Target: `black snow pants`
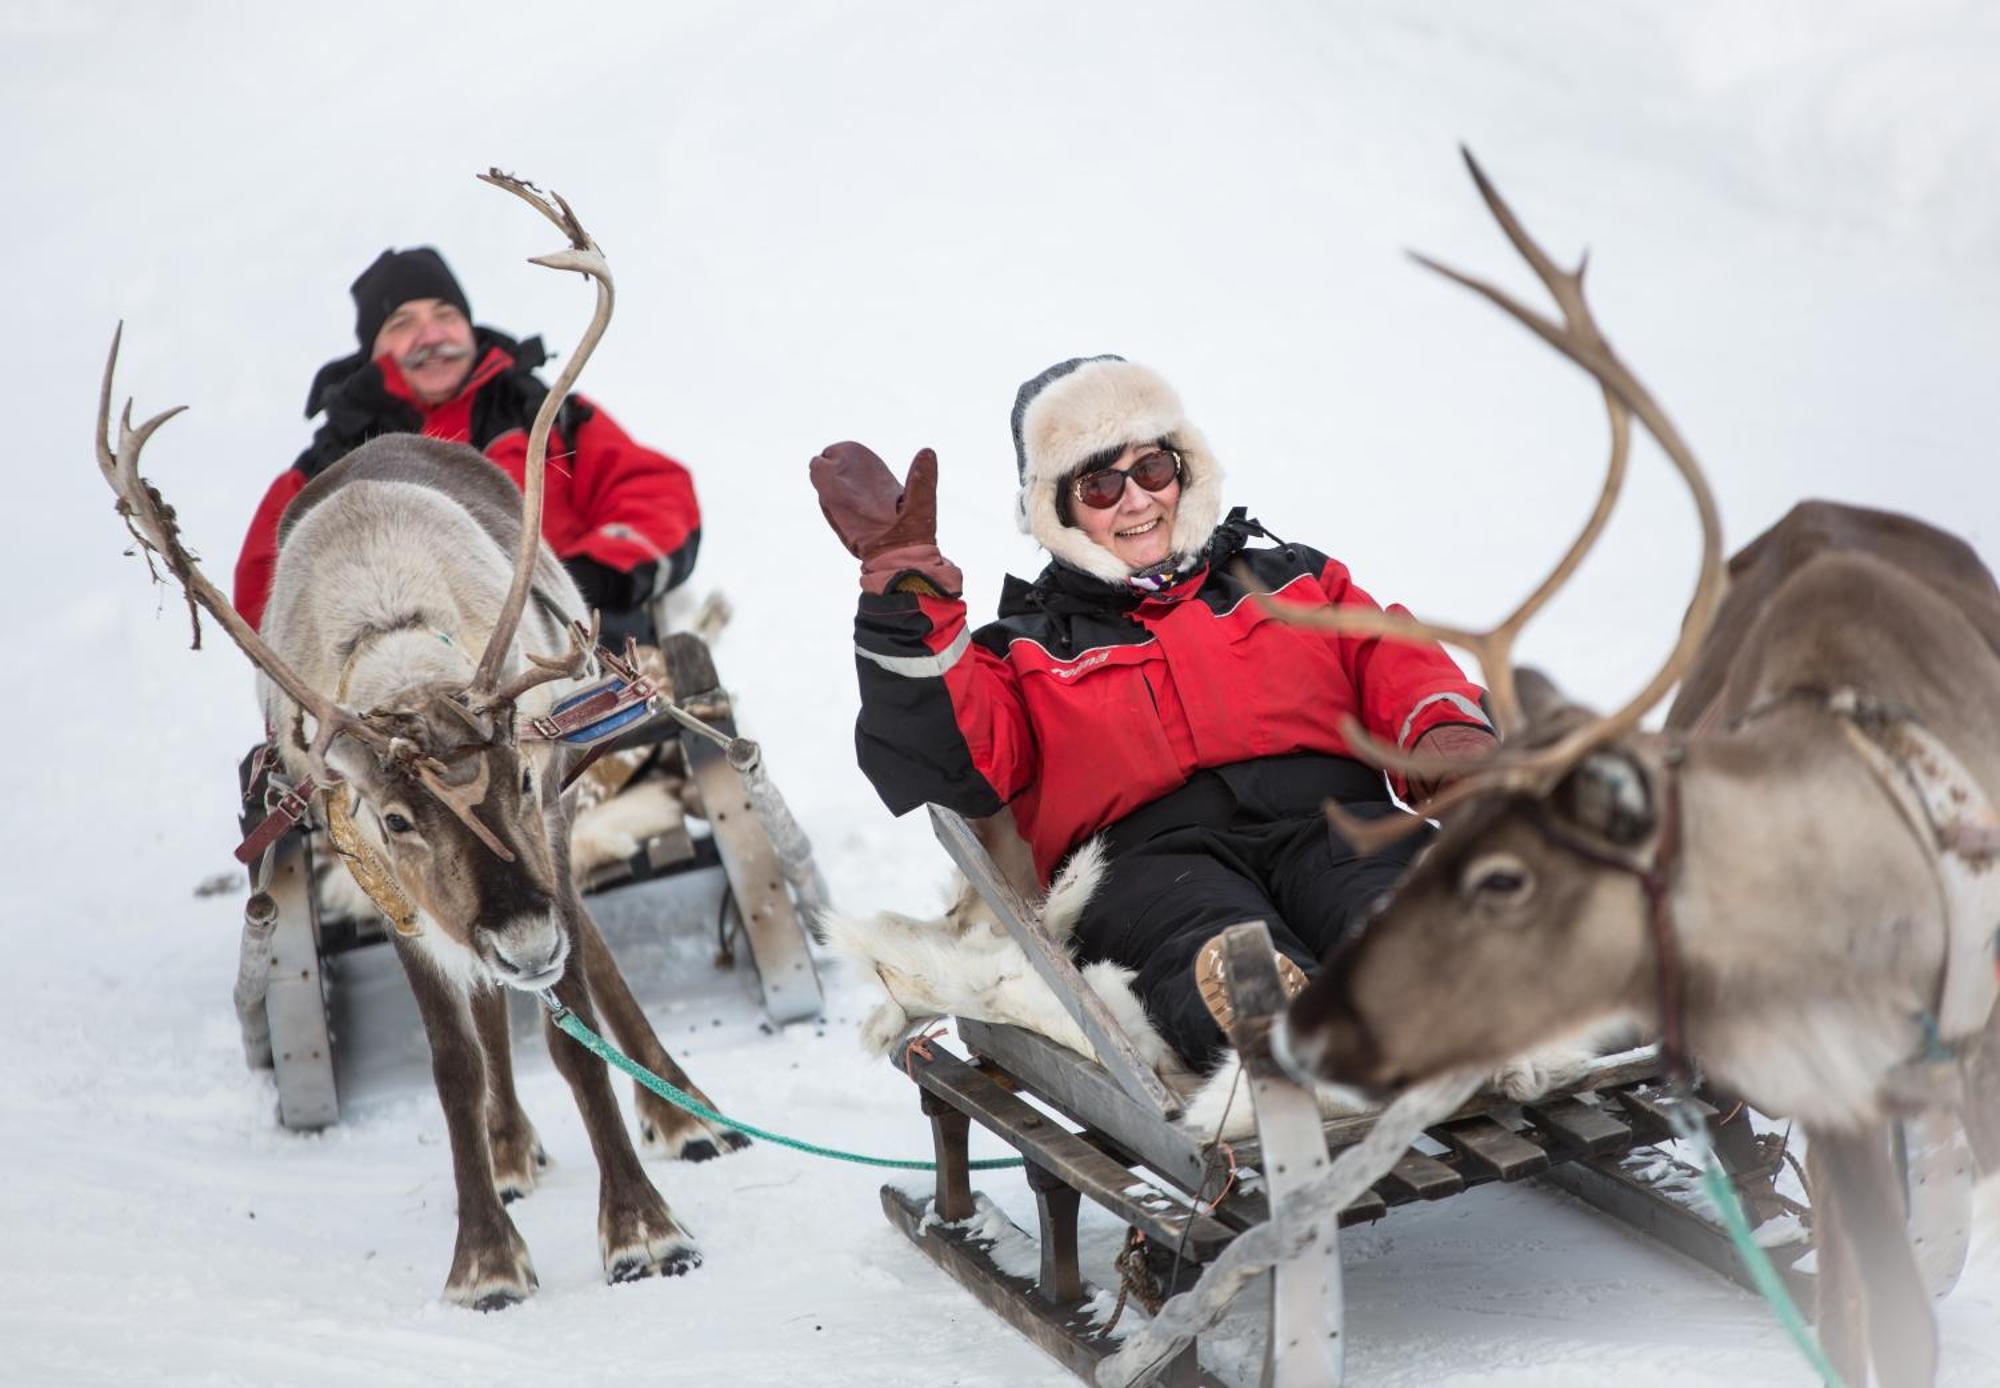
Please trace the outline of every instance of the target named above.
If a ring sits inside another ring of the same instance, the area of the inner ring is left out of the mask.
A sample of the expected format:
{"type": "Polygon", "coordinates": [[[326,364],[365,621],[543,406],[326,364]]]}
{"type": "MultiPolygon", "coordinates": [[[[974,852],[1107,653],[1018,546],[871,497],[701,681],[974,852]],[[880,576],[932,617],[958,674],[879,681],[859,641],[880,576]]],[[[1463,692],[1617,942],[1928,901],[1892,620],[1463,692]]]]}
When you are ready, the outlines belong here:
{"type": "Polygon", "coordinates": [[[1395,885],[1428,836],[1414,833],[1371,856],[1362,856],[1331,830],[1319,807],[1329,797],[1364,819],[1396,812],[1380,773],[1343,757],[1300,754],[1252,760],[1199,772],[1184,785],[1108,827],[1108,864],[1074,932],[1083,961],[1110,960],[1138,971],[1134,986],[1156,1026],[1185,1061],[1205,1072],[1228,1043],[1199,996],[1193,964],[1202,945],[1226,927],[1252,920],[1266,922],[1276,948],[1311,974],[1332,951],[1358,933],[1376,899],[1395,885]]]}

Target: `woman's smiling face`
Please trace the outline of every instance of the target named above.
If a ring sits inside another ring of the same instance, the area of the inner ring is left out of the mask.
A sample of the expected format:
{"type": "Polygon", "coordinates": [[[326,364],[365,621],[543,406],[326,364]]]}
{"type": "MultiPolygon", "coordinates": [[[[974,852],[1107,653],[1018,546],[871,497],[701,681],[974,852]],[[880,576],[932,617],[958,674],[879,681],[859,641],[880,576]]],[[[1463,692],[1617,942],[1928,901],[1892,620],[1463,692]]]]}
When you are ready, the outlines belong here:
{"type": "MultiPolygon", "coordinates": [[[[1160,491],[1148,492],[1127,476],[1117,503],[1098,510],[1076,500],[1072,489],[1071,508],[1076,523],[1090,539],[1136,570],[1143,570],[1171,556],[1171,538],[1181,487],[1178,475],[1160,491]]],[[[1128,445],[1110,467],[1122,471],[1129,470],[1138,458],[1161,450],[1157,443],[1145,442],[1128,445]]]]}

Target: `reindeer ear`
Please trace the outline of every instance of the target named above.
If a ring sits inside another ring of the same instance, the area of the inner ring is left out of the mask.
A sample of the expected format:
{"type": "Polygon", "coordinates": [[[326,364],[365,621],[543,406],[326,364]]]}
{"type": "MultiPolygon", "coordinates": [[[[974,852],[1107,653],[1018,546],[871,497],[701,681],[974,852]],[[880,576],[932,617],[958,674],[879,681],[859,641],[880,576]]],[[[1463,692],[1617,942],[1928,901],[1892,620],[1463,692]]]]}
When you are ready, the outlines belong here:
{"type": "Polygon", "coordinates": [[[1590,753],[1557,787],[1550,799],[1560,816],[1587,834],[1621,848],[1635,847],[1649,839],[1655,831],[1657,820],[1649,779],[1640,763],[1628,754],[1613,748],[1590,753]]]}
{"type": "Polygon", "coordinates": [[[1531,725],[1542,724],[1554,718],[1572,705],[1549,677],[1534,667],[1518,667],[1515,671],[1516,692],[1525,715],[1531,725]]]}

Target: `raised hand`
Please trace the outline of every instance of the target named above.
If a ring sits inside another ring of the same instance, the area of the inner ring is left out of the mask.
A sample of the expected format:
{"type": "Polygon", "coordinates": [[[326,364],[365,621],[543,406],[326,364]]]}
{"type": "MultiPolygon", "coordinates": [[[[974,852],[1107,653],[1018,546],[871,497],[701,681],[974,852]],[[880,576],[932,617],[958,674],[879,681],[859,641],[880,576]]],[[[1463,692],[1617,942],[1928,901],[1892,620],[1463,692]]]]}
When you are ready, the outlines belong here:
{"type": "Polygon", "coordinates": [[[901,484],[877,454],[857,442],[832,444],[812,459],[808,470],[826,520],[848,550],[862,561],[862,587],[867,591],[881,594],[905,574],[920,574],[931,588],[955,595],[962,590],[962,573],[939,552],[936,543],[936,454],[926,447],[917,454],[901,484]]]}

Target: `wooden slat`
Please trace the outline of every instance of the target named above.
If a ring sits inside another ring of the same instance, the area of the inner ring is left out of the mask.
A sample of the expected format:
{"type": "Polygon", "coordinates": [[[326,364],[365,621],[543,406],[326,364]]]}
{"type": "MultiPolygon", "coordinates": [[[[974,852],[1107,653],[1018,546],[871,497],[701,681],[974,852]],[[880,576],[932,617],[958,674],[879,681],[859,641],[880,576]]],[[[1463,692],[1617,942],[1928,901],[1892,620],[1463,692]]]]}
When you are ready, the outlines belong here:
{"type": "MultiPolygon", "coordinates": [[[[1068,1307],[1053,1306],[1036,1295],[1034,1281],[1002,1271],[991,1257],[992,1242],[971,1234],[966,1228],[927,1219],[931,1202],[910,1197],[892,1186],[883,1186],[880,1197],[887,1217],[916,1247],[990,1309],[1087,1384],[1092,1381],[1097,1363],[1121,1343],[1100,1333],[1092,1316],[1086,1310],[1097,1290],[1085,1285],[1082,1302],[1068,1307]]],[[[1189,1384],[1197,1388],[1226,1388],[1223,1382],[1197,1366],[1190,1357],[1168,1369],[1164,1382],[1189,1384]]],[[[1022,1234],[1000,1211],[989,1206],[985,1218],[1022,1234]]]]}
{"type": "Polygon", "coordinates": [[[961,815],[933,803],[928,807],[936,835],[959,869],[1021,947],[1035,969],[1090,1042],[1106,1072],[1134,1101],[1151,1107],[1162,1119],[1178,1115],[1180,1106],[1116,1022],[1103,1000],[1083,980],[1074,962],[1042,927],[1037,912],[1002,875],[961,815]]]}
{"type": "Polygon", "coordinates": [[[1199,1190],[1210,1165],[1202,1146],[1192,1135],[1126,1093],[1103,1067],[1038,1034],[1020,1028],[960,1018],[958,1032],[969,1047],[1021,1081],[1027,1089],[1083,1127],[1093,1129],[1131,1156],[1189,1194],[1199,1190]]]}
{"type": "Polygon", "coordinates": [[[1565,1155],[1598,1155],[1623,1151],[1631,1145],[1634,1134],[1628,1125],[1603,1109],[1566,1097],[1524,1104],[1523,1111],[1529,1120],[1566,1150],[1565,1155]]]}
{"type": "MultiPolygon", "coordinates": [[[[1599,1158],[1556,1165],[1542,1178],[1636,1230],[1700,1262],[1722,1276],[1753,1291],[1758,1290],[1724,1230],[1691,1207],[1678,1203],[1636,1179],[1615,1158],[1599,1158]]],[[[1793,1266],[1811,1246],[1808,1239],[1802,1238],[1785,1245],[1766,1245],[1766,1249],[1795,1300],[1805,1308],[1814,1305],[1814,1277],[1793,1266]]]]}
{"type": "Polygon", "coordinates": [[[1112,1158],[1012,1094],[937,1043],[932,1043],[933,1058],[910,1054],[911,1073],[919,1085],[997,1135],[1055,1176],[1151,1239],[1170,1248],[1185,1246],[1189,1257],[1205,1263],[1233,1239],[1234,1231],[1166,1196],[1112,1158]]]}
{"type": "MultiPolygon", "coordinates": [[[[1664,1087],[1647,1085],[1616,1090],[1614,1095],[1638,1137],[1645,1142],[1660,1141],[1673,1136],[1668,1112],[1677,1102],[1664,1087]]],[[[1714,1108],[1698,1098],[1691,1096],[1685,1100],[1705,1123],[1714,1121],[1714,1108]]]]}
{"type": "Polygon", "coordinates": [[[1414,1200],[1436,1200],[1464,1190],[1464,1181],[1457,1171],[1433,1157],[1413,1150],[1406,1153],[1376,1185],[1376,1191],[1383,1193],[1393,1204],[1414,1200]]]}
{"type": "Polygon", "coordinates": [[[1547,1170],[1550,1165],[1548,1155],[1542,1148],[1486,1117],[1477,1117],[1451,1122],[1430,1130],[1432,1136],[1452,1147],[1460,1156],[1468,1175],[1512,1181],[1547,1170]]]}
{"type": "MultiPolygon", "coordinates": [[[[1573,1083],[1563,1087],[1561,1094],[1601,1091],[1638,1083],[1659,1075],[1660,1067],[1656,1047],[1647,1046],[1599,1058],[1573,1083]]],[[[1329,1147],[1337,1149],[1360,1141],[1374,1126],[1378,1113],[1372,1110],[1365,1113],[1333,1117],[1326,1120],[1324,1129],[1329,1147]]],[[[1515,1101],[1500,1091],[1489,1088],[1474,1094],[1452,1115],[1454,1119],[1492,1113],[1512,1107],[1515,1101]]]]}
{"type": "Polygon", "coordinates": [[[1344,1228],[1381,1219],[1388,1213],[1389,1203],[1373,1189],[1364,1192],[1340,1212],[1338,1223],[1340,1227],[1344,1228]]]}

